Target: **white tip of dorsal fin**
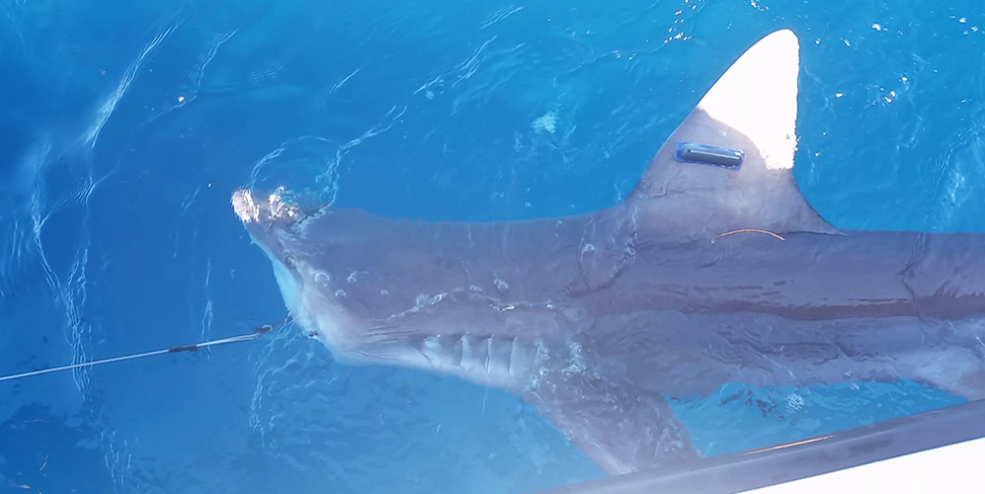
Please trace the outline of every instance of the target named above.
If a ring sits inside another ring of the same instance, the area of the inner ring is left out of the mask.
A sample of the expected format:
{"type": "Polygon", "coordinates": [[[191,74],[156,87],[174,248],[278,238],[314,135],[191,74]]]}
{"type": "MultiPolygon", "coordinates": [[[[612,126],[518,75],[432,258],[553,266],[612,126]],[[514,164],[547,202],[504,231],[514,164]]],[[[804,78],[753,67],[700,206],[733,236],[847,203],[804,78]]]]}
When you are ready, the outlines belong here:
{"type": "Polygon", "coordinates": [[[796,128],[799,63],[799,42],[791,30],[781,30],[766,36],[745,52],[712,87],[659,150],[627,202],[634,210],[643,214],[643,228],[666,235],[691,238],[712,236],[738,229],[761,229],[779,232],[798,231],[836,233],[810,206],[800,192],[792,173],[797,142],[796,128]],[[712,165],[676,156],[678,143],[689,143],[742,151],[745,159],[738,169],[712,165]]]}
{"type": "Polygon", "coordinates": [[[704,97],[697,106],[712,118],[744,134],[757,144],[760,153],[768,169],[792,169],[796,144],[796,129],[799,63],[799,41],[791,30],[781,30],[768,35],[744,53],[727,71],[704,97]]]}

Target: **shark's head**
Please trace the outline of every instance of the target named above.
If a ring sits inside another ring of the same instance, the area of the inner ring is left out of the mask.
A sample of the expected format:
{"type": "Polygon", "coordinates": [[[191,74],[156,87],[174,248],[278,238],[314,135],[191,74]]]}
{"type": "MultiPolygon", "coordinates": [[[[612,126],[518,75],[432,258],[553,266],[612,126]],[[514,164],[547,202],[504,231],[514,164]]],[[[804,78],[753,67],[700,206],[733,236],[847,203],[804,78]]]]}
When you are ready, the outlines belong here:
{"type": "Polygon", "coordinates": [[[269,258],[287,310],[307,335],[323,343],[337,360],[347,363],[396,365],[456,375],[477,383],[512,389],[528,385],[542,361],[544,340],[559,330],[558,314],[548,302],[533,304],[521,300],[525,292],[510,289],[488,269],[486,257],[471,257],[471,278],[464,276],[461,263],[448,261],[443,256],[461,259],[477,250],[453,244],[467,239],[470,229],[462,227],[459,235],[447,236],[454,226],[444,224],[444,234],[453,245],[432,244],[432,240],[444,238],[427,224],[394,221],[359,212],[327,207],[308,212],[284,199],[282,191],[262,195],[255,190],[241,189],[232,194],[231,204],[253,240],[269,258]]]}
{"type": "Polygon", "coordinates": [[[312,214],[285,200],[280,193],[265,194],[261,197],[255,191],[241,189],[234,192],[231,200],[234,210],[244,224],[254,244],[259,245],[270,261],[286,307],[295,322],[309,332],[309,336],[321,340],[338,356],[344,357],[353,350],[365,345],[365,333],[358,322],[345,307],[340,297],[331,296],[333,283],[330,274],[316,268],[314,258],[320,254],[320,248],[304,238],[305,222],[312,214]]]}

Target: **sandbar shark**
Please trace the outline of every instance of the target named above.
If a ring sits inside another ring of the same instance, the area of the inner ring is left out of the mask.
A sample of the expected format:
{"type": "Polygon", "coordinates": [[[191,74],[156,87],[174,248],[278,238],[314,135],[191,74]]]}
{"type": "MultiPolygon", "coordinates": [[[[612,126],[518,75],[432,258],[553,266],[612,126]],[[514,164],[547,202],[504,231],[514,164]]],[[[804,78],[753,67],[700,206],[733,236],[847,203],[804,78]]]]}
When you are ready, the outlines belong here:
{"type": "Polygon", "coordinates": [[[508,390],[528,401],[610,474],[621,474],[700,457],[666,399],[709,394],[728,382],[779,386],[912,379],[970,399],[985,398],[985,373],[982,317],[985,313],[985,234],[839,230],[824,220],[801,195],[794,177],[800,43],[792,30],[779,30],[761,39],[730,66],[656,153],[634,190],[617,205],[585,214],[523,221],[477,222],[431,222],[381,217],[356,208],[323,207],[306,212],[279,195],[242,188],[233,193],[231,204],[253,240],[269,258],[287,310],[308,335],[322,342],[341,363],[400,366],[460,377],[475,384],[508,390]]]}

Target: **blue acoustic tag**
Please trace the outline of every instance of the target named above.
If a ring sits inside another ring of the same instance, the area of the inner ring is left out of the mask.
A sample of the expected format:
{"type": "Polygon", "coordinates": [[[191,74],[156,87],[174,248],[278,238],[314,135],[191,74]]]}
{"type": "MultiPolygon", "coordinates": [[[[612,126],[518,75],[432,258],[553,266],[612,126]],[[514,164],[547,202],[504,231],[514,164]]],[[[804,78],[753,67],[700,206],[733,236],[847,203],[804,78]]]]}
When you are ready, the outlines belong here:
{"type": "Polygon", "coordinates": [[[740,170],[744,159],[744,151],[702,144],[685,142],[676,142],[675,161],[717,166],[733,170],[740,170]]]}

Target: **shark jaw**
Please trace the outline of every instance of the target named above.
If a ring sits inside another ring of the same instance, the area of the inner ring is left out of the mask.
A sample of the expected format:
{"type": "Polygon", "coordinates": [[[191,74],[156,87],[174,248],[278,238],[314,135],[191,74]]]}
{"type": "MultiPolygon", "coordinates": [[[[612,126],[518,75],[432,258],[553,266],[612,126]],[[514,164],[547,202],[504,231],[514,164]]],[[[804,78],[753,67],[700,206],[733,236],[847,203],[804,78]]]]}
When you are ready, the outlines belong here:
{"type": "MultiPolygon", "coordinates": [[[[381,364],[408,368],[455,376],[478,385],[514,390],[535,386],[537,370],[543,366],[549,356],[542,340],[485,332],[475,334],[456,328],[425,328],[413,333],[399,330],[397,324],[407,313],[395,314],[364,330],[365,338],[352,338],[345,336],[353,333],[352,328],[358,326],[340,305],[337,299],[348,297],[342,289],[328,295],[314,280],[326,277],[322,272],[300,278],[282,263],[271,259],[276,279],[286,306],[306,335],[323,343],[339,362],[351,365],[381,364]]],[[[305,270],[307,266],[299,265],[296,269],[305,270]]]]}

